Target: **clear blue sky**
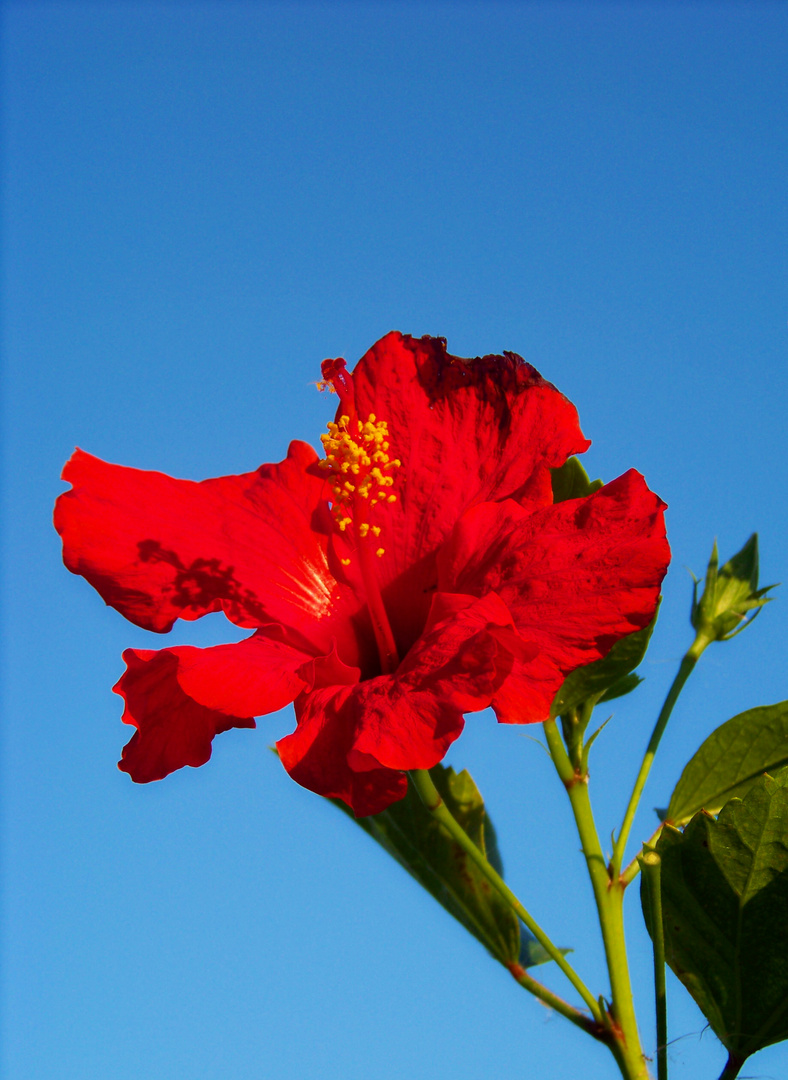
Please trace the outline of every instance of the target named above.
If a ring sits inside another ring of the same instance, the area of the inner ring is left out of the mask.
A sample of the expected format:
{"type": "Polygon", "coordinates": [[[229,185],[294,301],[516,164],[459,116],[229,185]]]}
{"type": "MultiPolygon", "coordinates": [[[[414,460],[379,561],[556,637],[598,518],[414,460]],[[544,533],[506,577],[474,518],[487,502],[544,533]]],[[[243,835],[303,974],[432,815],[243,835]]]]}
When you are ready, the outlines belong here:
{"type": "MultiPolygon", "coordinates": [[[[234,632],[220,616],[177,627],[164,641],[127,624],[63,566],[50,516],[60,469],[75,444],[109,460],[193,478],[248,470],[283,455],[292,436],[316,443],[332,407],[313,387],[324,356],[355,358],[389,329],[446,336],[455,354],[517,350],[576,402],[591,446],[589,472],[610,479],[634,465],[666,500],[674,561],[642,688],[616,708],[591,767],[601,831],[615,828],[656,712],[688,640],[689,568],[702,573],[715,534],[728,555],[759,529],[764,583],[788,577],[785,422],[788,343],[788,7],[784,4],[210,4],[5,4],[3,339],[5,386],[4,1028],[2,1066],[5,1080],[416,1080],[607,1080],[614,1072],[606,1053],[535,1003],[425,894],[337,810],[290,782],[267,747],[293,725],[288,712],[218,738],[210,765],[140,788],[114,767],[127,734],[112,687],[123,647],[228,641],[234,632]]],[[[472,771],[489,802],[512,884],[598,992],[608,991],[564,794],[538,745],[484,715],[472,720],[449,760],[472,771]]],[[[750,632],[707,653],[672,722],[634,834],[648,836],[685,760],[714,726],[747,707],[788,698],[788,597],[783,588],[750,632]]],[[[714,1080],[724,1057],[697,1010],[670,977],[671,1080],[714,1080]]],[[[645,1040],[653,1048],[648,944],[632,889],[629,931],[645,1040]]],[[[776,1078],[788,1075],[788,1046],[754,1058],[745,1074],[776,1078]]]]}

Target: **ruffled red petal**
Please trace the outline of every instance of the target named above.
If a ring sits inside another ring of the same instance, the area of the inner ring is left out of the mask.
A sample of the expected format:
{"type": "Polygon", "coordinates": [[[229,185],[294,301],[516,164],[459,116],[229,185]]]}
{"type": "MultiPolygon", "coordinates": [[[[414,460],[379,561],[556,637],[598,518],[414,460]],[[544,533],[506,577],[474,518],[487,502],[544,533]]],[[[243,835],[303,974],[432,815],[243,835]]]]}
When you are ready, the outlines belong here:
{"type": "Polygon", "coordinates": [[[54,523],[63,538],[65,566],[86,578],[110,605],[135,624],[161,633],[169,630],[177,618],[195,619],[208,612],[223,610],[237,624],[251,628],[276,621],[299,633],[315,652],[327,652],[336,637],[352,660],[357,644],[349,620],[363,606],[350,587],[337,583],[329,567],[328,544],[331,528],[322,479],[310,473],[318,458],[308,445],[294,441],[285,460],[252,473],[197,482],[174,479],[162,474],[108,464],[78,449],[67,464],[62,475],[74,488],[57,499],[54,523]]]}
{"type": "Polygon", "coordinates": [[[280,627],[272,626],[259,631],[244,641],[207,648],[179,647],[170,650],[178,656],[177,680],[186,694],[200,704],[226,714],[258,716],[273,712],[291,703],[307,685],[302,675],[303,668],[311,659],[304,649],[285,642],[280,627]]]}
{"type": "Polygon", "coordinates": [[[617,640],[646,626],[654,616],[660,588],[670,557],[663,517],[664,504],[646,485],[641,475],[633,469],[585,499],[570,500],[531,512],[512,501],[476,506],[462,518],[440,556],[440,588],[481,595],[493,589],[505,602],[521,635],[538,646],[540,655],[529,661],[518,659],[495,703],[500,719],[513,723],[545,720],[554,695],[568,673],[605,655],[617,640]]]}
{"type": "Polygon", "coordinates": [[[419,639],[393,676],[363,682],[353,694],[358,708],[357,731],[353,746],[355,751],[394,769],[430,768],[441,761],[453,741],[460,735],[464,725],[463,714],[488,708],[496,692],[511,671],[515,658],[523,662],[536,656],[536,647],[523,641],[514,630],[511,615],[501,599],[490,592],[475,602],[471,597],[438,595],[433,602],[429,629],[419,639]]]}
{"type": "Polygon", "coordinates": [[[323,796],[341,799],[360,817],[381,812],[390,804],[404,797],[407,792],[407,778],[405,773],[377,766],[375,762],[369,762],[367,768],[361,768],[361,762],[356,762],[356,768],[351,768],[348,761],[355,733],[355,709],[346,707],[353,687],[330,687],[316,690],[304,697],[297,709],[298,725],[293,733],[278,741],[276,745],[284,766],[293,779],[303,786],[323,796]]]}
{"type": "Polygon", "coordinates": [[[127,664],[127,671],[113,689],[127,701],[122,720],[138,729],[123,751],[119,767],[140,784],[160,779],[186,765],[198,767],[210,759],[213,736],[234,727],[249,728],[256,726],[253,718],[230,716],[199,704],[185,694],[177,680],[178,657],[176,651],[125,650],[123,657],[127,664]]]}
{"type": "Polygon", "coordinates": [[[158,651],[128,650],[123,654],[128,668],[114,689],[126,700],[123,721],[139,729],[124,749],[119,767],[139,783],[157,780],[186,765],[198,767],[210,759],[212,737],[233,727],[248,728],[256,726],[252,717],[278,710],[293,701],[306,685],[297,672],[309,658],[302,650],[286,643],[277,628],[270,628],[270,637],[262,631],[241,642],[204,649],[184,646],[158,651]]]}
{"type": "Polygon", "coordinates": [[[356,407],[362,421],[371,413],[389,423],[390,456],[402,461],[395,477],[396,504],[387,504],[377,518],[383,529],[381,541],[387,553],[380,561],[380,580],[395,634],[403,651],[412,644],[425,620],[436,577],[434,556],[464,510],[477,503],[512,497],[527,499],[530,505],[548,505],[552,501],[549,468],[562,465],[570,455],[583,452],[589,444],[581,432],[575,407],[533,368],[513,353],[466,360],[448,354],[444,339],[425,337],[417,339],[394,332],[377,342],[358,363],[352,373],[356,407]]]}
{"type": "MultiPolygon", "coordinates": [[[[484,598],[436,596],[429,627],[393,675],[375,678],[353,685],[317,687],[296,701],[298,729],[277,744],[285,767],[298,782],[324,795],[343,798],[359,816],[378,812],[405,794],[406,787],[395,778],[411,768],[430,768],[440,761],[464,727],[463,713],[485,709],[511,670],[515,659],[526,661],[535,655],[536,648],[524,642],[514,630],[510,614],[499,597],[488,593],[484,598]]],[[[332,673],[327,669],[320,673],[329,679],[332,673]]]]}

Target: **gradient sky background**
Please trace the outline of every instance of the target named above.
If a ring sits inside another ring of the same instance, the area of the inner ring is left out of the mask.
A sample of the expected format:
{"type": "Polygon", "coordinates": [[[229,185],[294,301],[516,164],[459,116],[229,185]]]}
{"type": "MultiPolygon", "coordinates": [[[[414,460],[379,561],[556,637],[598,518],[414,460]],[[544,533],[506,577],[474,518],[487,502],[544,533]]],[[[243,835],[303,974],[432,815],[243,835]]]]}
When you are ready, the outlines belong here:
{"type": "MultiPolygon", "coordinates": [[[[760,530],[763,583],[786,578],[786,357],[788,353],[788,6],[784,4],[48,4],[32,2],[4,6],[5,150],[3,300],[6,426],[3,1077],[7,1080],[349,1080],[609,1079],[616,1071],[606,1052],[527,996],[408,876],[337,810],[288,780],[267,747],[292,727],[291,709],[217,739],[211,764],[138,787],[114,767],[128,732],[110,688],[120,674],[122,648],[215,643],[239,636],[220,615],[179,626],[163,641],[128,624],[63,567],[50,516],[62,465],[76,444],[108,460],[192,478],[242,472],[284,455],[290,437],[316,442],[334,406],[314,388],[324,356],[356,358],[389,329],[443,335],[458,355],[518,350],[575,401],[592,444],[586,468],[608,480],[634,465],[666,500],[674,558],[642,688],[616,708],[591,763],[600,832],[616,828],[653,720],[690,636],[688,567],[702,574],[715,534],[725,558],[760,530]]],[[[529,729],[498,728],[487,714],[473,718],[448,760],[471,771],[488,800],[512,885],[598,993],[608,991],[584,874],[563,791],[529,729]]],[[[784,586],[751,631],[707,653],[672,719],[634,833],[648,837],[685,761],[714,726],[746,708],[786,698],[788,599],[784,586]]],[[[715,1080],[725,1056],[683,988],[669,975],[672,1080],[715,1080]]],[[[635,888],[629,898],[630,940],[644,1040],[653,1051],[650,952],[635,888]]],[[[788,1045],[752,1058],[742,1075],[779,1078],[788,1075],[788,1045]]]]}

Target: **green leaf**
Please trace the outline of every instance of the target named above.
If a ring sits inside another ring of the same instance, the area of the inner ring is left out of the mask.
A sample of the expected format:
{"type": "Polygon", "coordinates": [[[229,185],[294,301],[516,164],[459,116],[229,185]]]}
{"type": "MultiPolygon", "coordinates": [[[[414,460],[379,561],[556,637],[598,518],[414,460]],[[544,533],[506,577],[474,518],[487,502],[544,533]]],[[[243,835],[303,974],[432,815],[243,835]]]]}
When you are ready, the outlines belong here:
{"type": "Polygon", "coordinates": [[[551,470],[552,480],[553,499],[554,503],[587,496],[603,486],[603,481],[598,479],[591,482],[583,466],[577,457],[569,457],[563,466],[551,470]]]}
{"type": "Polygon", "coordinates": [[[606,702],[628,694],[644,681],[643,678],[634,673],[630,673],[615,682],[599,699],[600,703],[606,702]]]}
{"type": "MultiPolygon", "coordinates": [[[[553,959],[542,945],[527,929],[521,922],[520,927],[522,941],[519,960],[520,967],[527,968],[543,964],[549,962],[553,959]]],[[[571,953],[572,949],[563,948],[559,951],[564,955],[571,953]]]]}
{"type": "Polygon", "coordinates": [[[613,697],[630,692],[641,680],[632,683],[630,674],[644,659],[657,618],[657,611],[648,627],[628,635],[616,642],[606,657],[578,669],[567,676],[552,703],[550,717],[554,718],[575,708],[589,700],[599,701],[608,693],[613,697]],[[610,692],[617,688],[616,694],[610,692]],[[627,677],[631,680],[624,684],[627,677]]]}
{"type": "MultiPolygon", "coordinates": [[[[356,819],[343,802],[332,800],[385,849],[472,934],[503,964],[519,963],[528,966],[549,960],[525,928],[521,928],[517,916],[460,847],[427,811],[416,791],[410,786],[405,799],[395,803],[378,815],[356,819]]],[[[466,770],[456,774],[453,769],[438,765],[429,772],[450,812],[502,877],[503,869],[495,834],[476,785],[466,770]]]]}
{"type": "Polygon", "coordinates": [[[684,825],[700,808],[716,814],[729,799],[743,796],[765,771],[773,772],[788,764],[788,700],[774,705],[755,708],[739,714],[717,728],[704,742],[685,767],[672,795],[665,818],[674,825],[684,825]]]}
{"type": "MultiPolygon", "coordinates": [[[[735,798],[724,805],[718,819],[701,810],[683,833],[667,824],[655,846],[662,860],[663,924],[667,962],[697,1002],[728,1051],[743,1059],[765,1046],[788,1038],[788,798],[788,769],[773,777],[766,775],[756,781],[743,800],[735,798]]],[[[644,914],[650,932],[653,924],[647,890],[641,889],[644,914]]]]}

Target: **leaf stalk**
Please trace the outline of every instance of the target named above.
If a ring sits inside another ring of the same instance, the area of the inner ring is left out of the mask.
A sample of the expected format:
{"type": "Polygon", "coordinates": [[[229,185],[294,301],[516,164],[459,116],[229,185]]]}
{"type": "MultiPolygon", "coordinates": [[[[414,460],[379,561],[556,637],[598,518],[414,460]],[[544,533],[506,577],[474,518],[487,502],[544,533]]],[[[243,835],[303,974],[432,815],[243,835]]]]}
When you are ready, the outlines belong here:
{"type": "Polygon", "coordinates": [[[545,949],[580,995],[597,1023],[604,1025],[604,1018],[598,1002],[566,959],[561,951],[536,922],[521,902],[491,865],[481,851],[455,819],[443,801],[427,770],[412,770],[409,774],[411,781],[428,811],[447,831],[471,859],[545,949]]]}
{"type": "Polygon", "coordinates": [[[525,989],[540,1000],[548,1007],[554,1010],[597,1040],[607,1042],[609,1038],[606,1027],[587,1014],[577,1009],[554,993],[541,983],[530,975],[529,971],[518,964],[511,964],[509,970],[515,980],[525,989]]]}
{"type": "Polygon", "coordinates": [[[735,1080],[739,1073],[746,1059],[742,1059],[738,1057],[731,1052],[724,1068],[718,1080],[735,1080]]]}

